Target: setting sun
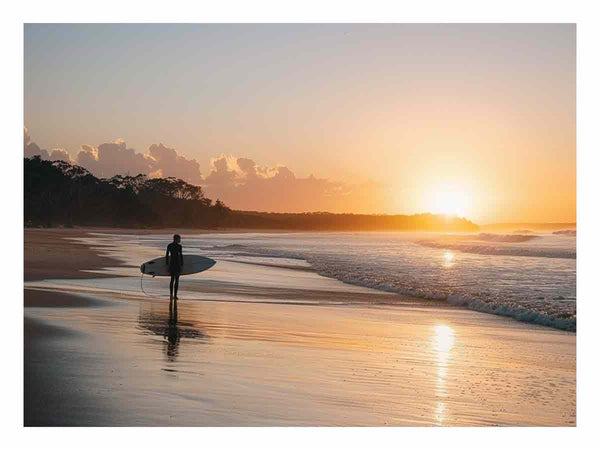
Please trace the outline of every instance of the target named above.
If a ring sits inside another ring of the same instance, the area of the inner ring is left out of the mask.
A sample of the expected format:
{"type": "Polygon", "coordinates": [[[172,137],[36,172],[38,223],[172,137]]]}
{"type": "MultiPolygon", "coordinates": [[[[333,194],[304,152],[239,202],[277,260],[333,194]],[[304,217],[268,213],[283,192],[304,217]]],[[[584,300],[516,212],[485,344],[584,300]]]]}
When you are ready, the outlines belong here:
{"type": "Polygon", "coordinates": [[[429,212],[439,214],[453,215],[463,217],[468,215],[472,207],[472,196],[464,188],[458,185],[442,185],[430,193],[425,209],[429,212]]]}

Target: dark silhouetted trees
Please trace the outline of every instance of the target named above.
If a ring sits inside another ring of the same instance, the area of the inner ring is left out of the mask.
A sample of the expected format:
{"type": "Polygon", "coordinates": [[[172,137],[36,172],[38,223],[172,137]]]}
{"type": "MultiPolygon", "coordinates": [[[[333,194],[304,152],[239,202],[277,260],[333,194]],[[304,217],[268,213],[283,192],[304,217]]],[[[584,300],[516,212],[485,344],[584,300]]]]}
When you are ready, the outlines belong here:
{"type": "Polygon", "coordinates": [[[59,225],[141,227],[181,227],[214,228],[220,226],[230,210],[219,201],[214,206],[211,200],[205,197],[201,187],[192,185],[175,178],[149,178],[145,175],[129,176],[118,175],[108,179],[99,179],[83,168],[63,161],[47,161],[37,157],[24,159],[24,192],[25,226],[55,226],[59,225]]]}
{"type": "Polygon", "coordinates": [[[204,196],[202,188],[176,178],[149,178],[145,175],[129,176],[117,175],[108,179],[99,179],[83,168],[63,161],[49,161],[35,157],[25,158],[24,187],[25,226],[80,226],[216,228],[220,227],[269,230],[345,231],[477,231],[479,227],[466,219],[433,214],[403,215],[380,215],[336,214],[324,212],[306,213],[275,213],[244,211],[233,211],[218,199],[214,202],[204,196]]]}

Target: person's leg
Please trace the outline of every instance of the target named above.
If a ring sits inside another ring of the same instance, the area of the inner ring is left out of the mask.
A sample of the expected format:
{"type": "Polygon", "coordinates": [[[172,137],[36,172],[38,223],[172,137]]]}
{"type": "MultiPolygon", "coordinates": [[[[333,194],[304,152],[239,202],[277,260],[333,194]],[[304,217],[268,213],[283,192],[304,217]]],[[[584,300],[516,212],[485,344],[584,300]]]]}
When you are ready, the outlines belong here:
{"type": "Polygon", "coordinates": [[[174,275],[171,275],[170,286],[169,284],[170,295],[170,299],[174,298],[173,297],[173,293],[175,277],[174,275]]]}
{"type": "Polygon", "coordinates": [[[177,299],[178,286],[179,280],[179,275],[175,275],[174,290],[174,298],[177,299]]]}

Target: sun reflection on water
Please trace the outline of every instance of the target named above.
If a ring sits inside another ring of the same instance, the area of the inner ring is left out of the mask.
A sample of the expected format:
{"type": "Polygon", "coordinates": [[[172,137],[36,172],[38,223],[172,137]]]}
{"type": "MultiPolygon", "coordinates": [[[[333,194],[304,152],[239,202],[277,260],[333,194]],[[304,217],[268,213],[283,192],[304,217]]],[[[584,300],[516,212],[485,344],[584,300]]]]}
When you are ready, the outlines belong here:
{"type": "Polygon", "coordinates": [[[436,391],[438,401],[435,414],[438,424],[442,424],[446,419],[446,403],[443,399],[447,397],[446,386],[446,380],[448,368],[448,364],[455,342],[455,334],[452,327],[445,325],[436,325],[433,330],[432,343],[432,347],[436,354],[438,374],[437,375],[436,391]]]}
{"type": "Polygon", "coordinates": [[[442,259],[442,263],[443,267],[450,267],[454,266],[455,262],[455,255],[453,252],[447,251],[443,254],[442,259]]]}

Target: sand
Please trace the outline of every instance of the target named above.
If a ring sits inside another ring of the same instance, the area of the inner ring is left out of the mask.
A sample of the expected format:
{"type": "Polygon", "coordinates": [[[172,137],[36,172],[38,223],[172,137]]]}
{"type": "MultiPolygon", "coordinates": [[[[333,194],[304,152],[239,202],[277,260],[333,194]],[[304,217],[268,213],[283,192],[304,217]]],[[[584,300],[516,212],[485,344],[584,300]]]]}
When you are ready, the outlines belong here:
{"type": "Polygon", "coordinates": [[[82,231],[74,229],[26,229],[24,233],[24,277],[25,281],[39,280],[49,278],[87,278],[101,275],[87,273],[82,270],[89,270],[100,269],[106,266],[118,265],[120,261],[102,255],[96,250],[91,249],[88,245],[82,244],[72,239],[82,237],[82,231]]]}
{"type": "Polygon", "coordinates": [[[59,243],[109,259],[107,267],[93,266],[71,278],[73,271],[66,265],[63,273],[52,263],[45,274],[38,257],[36,279],[25,283],[25,425],[116,426],[336,426],[574,426],[576,418],[575,334],[421,300],[405,299],[323,278],[308,270],[219,262],[200,289],[184,291],[175,312],[164,299],[140,295],[135,263],[153,251],[120,242],[118,236],[79,233],[76,242],[45,232],[63,256],[59,243]]]}

